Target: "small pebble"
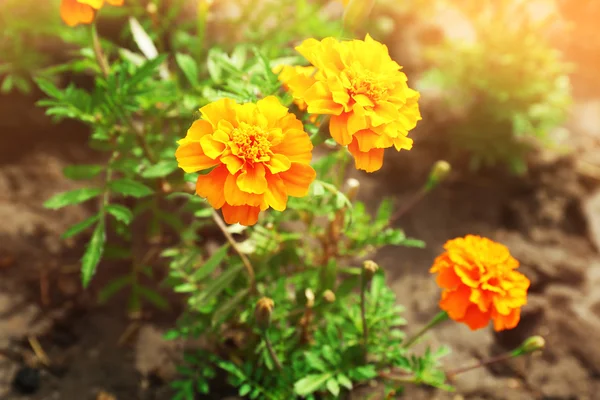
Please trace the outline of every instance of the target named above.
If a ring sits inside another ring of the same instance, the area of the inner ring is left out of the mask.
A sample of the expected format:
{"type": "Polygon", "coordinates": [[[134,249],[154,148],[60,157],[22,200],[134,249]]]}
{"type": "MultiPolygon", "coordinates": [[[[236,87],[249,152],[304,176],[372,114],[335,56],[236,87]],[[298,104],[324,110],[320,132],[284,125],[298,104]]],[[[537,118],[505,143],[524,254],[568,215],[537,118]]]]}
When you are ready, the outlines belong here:
{"type": "Polygon", "coordinates": [[[40,377],[40,371],[37,369],[25,366],[19,369],[15,375],[12,384],[13,388],[17,391],[22,394],[32,394],[38,391],[40,387],[41,382],[40,377]]]}

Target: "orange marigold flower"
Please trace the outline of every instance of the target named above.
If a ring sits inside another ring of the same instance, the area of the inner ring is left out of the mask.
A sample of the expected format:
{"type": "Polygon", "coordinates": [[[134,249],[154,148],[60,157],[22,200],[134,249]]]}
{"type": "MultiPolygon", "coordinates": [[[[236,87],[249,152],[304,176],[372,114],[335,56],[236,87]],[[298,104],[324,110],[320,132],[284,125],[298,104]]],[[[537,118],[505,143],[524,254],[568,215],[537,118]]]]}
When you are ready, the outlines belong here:
{"type": "Polygon", "coordinates": [[[288,196],[301,197],[307,195],[309,186],[316,177],[316,171],[309,165],[312,158],[312,144],[300,121],[283,106],[275,96],[269,96],[255,103],[239,104],[230,99],[222,99],[200,108],[202,118],[195,121],[189,129],[184,139],[180,140],[176,155],[179,166],[186,172],[194,172],[215,167],[210,173],[199,176],[196,186],[196,193],[207,200],[216,209],[222,209],[225,221],[230,224],[237,223],[248,226],[256,223],[260,211],[270,207],[279,211],[285,210],[288,196]]]}
{"type": "Polygon", "coordinates": [[[408,87],[406,75],[400,71],[401,67],[390,58],[387,46],[377,42],[367,35],[365,40],[339,41],[333,38],[326,38],[321,41],[309,38],[296,48],[318,71],[313,75],[299,74],[289,81],[288,85],[295,99],[306,102],[309,113],[330,115],[330,133],[339,145],[347,146],[354,157],[357,168],[370,172],[380,169],[383,162],[384,149],[394,146],[398,150],[412,148],[412,139],[407,138],[408,132],[413,129],[421,118],[418,105],[419,93],[408,87]]]}
{"type": "Polygon", "coordinates": [[[122,6],[125,0],[61,0],[60,9],[60,13],[61,17],[66,24],[70,26],[75,26],[79,24],[89,24],[93,21],[95,14],[95,10],[99,10],[103,6],[105,1],[111,5],[118,6],[122,6]]]}
{"type": "Polygon", "coordinates": [[[489,239],[474,235],[447,241],[444,246],[446,252],[437,257],[430,271],[432,273],[438,273],[436,281],[443,290],[439,305],[441,309],[447,312],[450,318],[466,324],[473,330],[485,327],[492,320],[496,331],[515,328],[520,319],[520,307],[526,304],[527,292],[530,282],[524,275],[516,271],[519,265],[518,261],[512,257],[507,247],[489,239]]]}

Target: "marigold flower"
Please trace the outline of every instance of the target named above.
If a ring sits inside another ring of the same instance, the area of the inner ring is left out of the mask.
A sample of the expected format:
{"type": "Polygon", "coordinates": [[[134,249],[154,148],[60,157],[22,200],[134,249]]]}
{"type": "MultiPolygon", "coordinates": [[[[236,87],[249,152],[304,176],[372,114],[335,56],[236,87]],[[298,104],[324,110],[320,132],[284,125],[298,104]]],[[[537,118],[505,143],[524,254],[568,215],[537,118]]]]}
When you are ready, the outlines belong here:
{"type": "Polygon", "coordinates": [[[61,17],[66,24],[70,26],[75,26],[79,24],[89,24],[93,21],[95,14],[95,10],[99,10],[103,6],[105,1],[111,5],[118,6],[122,6],[125,0],[61,0],[60,9],[60,13],[61,17]]]}
{"type": "Polygon", "coordinates": [[[520,319],[520,307],[526,304],[527,290],[531,282],[522,274],[516,271],[520,263],[511,256],[507,247],[489,239],[474,235],[448,240],[444,246],[446,251],[436,258],[430,272],[438,274],[436,281],[443,290],[439,305],[441,309],[447,312],[450,318],[466,324],[473,330],[485,327],[492,320],[496,331],[515,328],[520,319]]]}
{"type": "Polygon", "coordinates": [[[270,207],[279,211],[285,210],[288,196],[301,197],[307,195],[309,186],[316,176],[315,170],[309,165],[312,158],[312,143],[301,122],[282,105],[276,97],[270,96],[255,103],[239,104],[231,99],[222,99],[200,108],[202,118],[195,121],[189,129],[184,139],[180,140],[176,155],[179,166],[187,173],[213,168],[210,173],[197,177],[196,193],[207,200],[215,209],[222,209],[225,221],[230,224],[237,223],[248,226],[256,223],[260,212],[270,207]]]}
{"type": "MultiPolygon", "coordinates": [[[[273,72],[278,75],[278,79],[282,84],[283,88],[287,91],[289,90],[288,83],[299,75],[309,78],[316,73],[316,69],[313,67],[284,65],[280,65],[273,68],[273,72]]],[[[293,102],[297,106],[299,111],[306,111],[308,106],[304,100],[295,98],[293,102]]],[[[317,119],[319,115],[313,114],[309,116],[309,121],[318,126],[317,119]]]]}
{"type": "Polygon", "coordinates": [[[287,83],[294,98],[307,104],[309,113],[330,115],[330,133],[337,143],[344,146],[354,155],[356,168],[371,172],[382,168],[384,149],[394,146],[398,150],[412,148],[412,139],[407,138],[408,132],[413,129],[421,118],[418,105],[419,93],[408,87],[406,75],[400,71],[401,67],[390,58],[387,46],[377,42],[367,35],[365,40],[339,41],[333,38],[326,38],[321,41],[309,38],[296,48],[318,71],[313,75],[298,74],[287,83]]]}

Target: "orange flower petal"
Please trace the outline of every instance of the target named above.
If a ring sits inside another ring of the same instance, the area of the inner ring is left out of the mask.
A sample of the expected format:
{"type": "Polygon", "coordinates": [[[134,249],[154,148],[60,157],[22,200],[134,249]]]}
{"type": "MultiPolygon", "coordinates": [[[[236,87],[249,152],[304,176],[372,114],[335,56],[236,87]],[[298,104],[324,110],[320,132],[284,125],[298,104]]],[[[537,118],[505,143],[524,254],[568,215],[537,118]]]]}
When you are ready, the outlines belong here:
{"type": "Polygon", "coordinates": [[[274,154],[267,163],[264,163],[272,174],[275,174],[286,171],[290,168],[291,162],[288,157],[282,154],[274,154]]]}
{"type": "Polygon", "coordinates": [[[209,203],[213,208],[218,209],[222,207],[225,202],[224,190],[225,182],[229,174],[226,167],[221,165],[212,170],[209,174],[199,176],[196,185],[196,193],[200,196],[206,198],[209,203]]]}
{"type": "Polygon", "coordinates": [[[224,190],[225,203],[236,206],[243,205],[259,206],[262,201],[262,196],[255,194],[246,192],[241,190],[237,182],[241,173],[237,175],[233,175],[229,174],[226,179],[223,190],[224,190]]]}
{"type": "Polygon", "coordinates": [[[467,310],[463,318],[462,317],[462,322],[468,325],[471,330],[475,330],[480,329],[488,325],[490,318],[490,312],[484,312],[480,311],[476,305],[470,305],[467,310]]]}
{"type": "Polygon", "coordinates": [[[107,0],[105,1],[111,5],[116,6],[122,6],[124,4],[124,0],[107,0]]]}
{"type": "Polygon", "coordinates": [[[310,185],[316,177],[316,171],[309,165],[298,163],[292,163],[289,170],[279,174],[279,176],[284,182],[286,191],[290,196],[299,197],[307,196],[310,185]]]}
{"type": "Polygon", "coordinates": [[[269,206],[278,211],[282,211],[285,210],[288,196],[286,191],[286,187],[282,179],[275,176],[271,176],[268,180],[268,187],[265,193],[265,200],[269,206]]]}
{"type": "Polygon", "coordinates": [[[188,173],[194,172],[210,168],[217,164],[217,161],[205,155],[199,143],[186,143],[178,147],[175,154],[179,167],[188,173]]]}
{"type": "Polygon", "coordinates": [[[440,302],[440,308],[448,313],[451,319],[462,319],[471,303],[470,303],[469,299],[471,291],[468,287],[461,286],[453,290],[447,290],[443,292],[440,302]]]}
{"type": "Polygon", "coordinates": [[[263,164],[258,164],[258,163],[253,166],[247,166],[245,170],[243,170],[237,178],[237,185],[243,192],[250,193],[263,194],[267,189],[267,180],[265,177],[266,172],[263,164]]]}
{"type": "Polygon", "coordinates": [[[277,154],[285,155],[291,162],[297,162],[307,164],[312,160],[312,152],[313,146],[307,134],[300,130],[292,129],[294,130],[288,130],[282,142],[278,145],[272,147],[272,151],[277,154]]]}
{"type": "Polygon", "coordinates": [[[383,166],[384,149],[373,149],[366,152],[361,152],[358,145],[358,141],[355,137],[351,144],[348,147],[348,149],[354,157],[355,161],[355,167],[360,170],[364,170],[367,172],[373,172],[378,170],[383,166]]]}
{"type": "Polygon", "coordinates": [[[245,226],[249,226],[253,225],[257,223],[260,211],[260,207],[245,206],[247,205],[239,206],[233,206],[225,203],[222,208],[222,211],[225,222],[229,224],[233,224],[238,223],[245,226]]]}
{"type": "Polygon", "coordinates": [[[346,146],[352,142],[352,136],[348,129],[348,120],[351,114],[345,113],[338,116],[332,116],[330,120],[330,126],[329,124],[330,133],[333,139],[342,146],[346,146]]]}
{"type": "Polygon", "coordinates": [[[93,21],[94,17],[94,10],[90,6],[80,3],[76,0],[61,0],[60,9],[60,13],[61,17],[66,24],[71,27],[75,26],[79,24],[89,24],[93,21]]]}
{"type": "Polygon", "coordinates": [[[226,148],[226,145],[220,141],[214,140],[213,135],[206,135],[201,138],[200,142],[202,149],[205,154],[211,158],[216,159],[223,154],[226,148]]]}
{"type": "Polygon", "coordinates": [[[324,82],[317,82],[307,89],[303,96],[308,106],[308,113],[340,115],[343,111],[343,106],[333,101],[331,94],[324,82]]]}

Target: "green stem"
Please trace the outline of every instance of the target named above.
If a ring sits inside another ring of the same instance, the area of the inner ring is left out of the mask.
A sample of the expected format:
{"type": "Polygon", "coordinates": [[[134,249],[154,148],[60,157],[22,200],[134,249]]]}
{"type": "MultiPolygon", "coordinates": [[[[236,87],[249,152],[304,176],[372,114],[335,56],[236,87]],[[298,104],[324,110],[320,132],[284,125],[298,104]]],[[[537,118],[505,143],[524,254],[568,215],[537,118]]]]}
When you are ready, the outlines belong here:
{"type": "Polygon", "coordinates": [[[360,303],[361,315],[362,326],[363,334],[363,342],[364,360],[366,364],[368,355],[368,327],[366,317],[366,294],[365,294],[367,286],[367,280],[365,271],[363,270],[361,277],[360,303]]]}
{"type": "Polygon", "coordinates": [[[262,331],[262,337],[270,357],[273,362],[278,370],[282,370],[283,369],[282,365],[273,348],[267,329],[266,329],[262,331]]]}
{"type": "Polygon", "coordinates": [[[409,339],[406,342],[403,346],[403,348],[408,348],[412,346],[415,342],[429,330],[440,323],[447,320],[449,318],[448,314],[444,311],[442,311],[432,318],[430,322],[426,325],[419,331],[409,339]]]}

